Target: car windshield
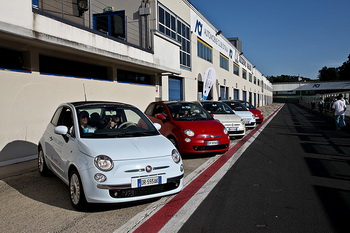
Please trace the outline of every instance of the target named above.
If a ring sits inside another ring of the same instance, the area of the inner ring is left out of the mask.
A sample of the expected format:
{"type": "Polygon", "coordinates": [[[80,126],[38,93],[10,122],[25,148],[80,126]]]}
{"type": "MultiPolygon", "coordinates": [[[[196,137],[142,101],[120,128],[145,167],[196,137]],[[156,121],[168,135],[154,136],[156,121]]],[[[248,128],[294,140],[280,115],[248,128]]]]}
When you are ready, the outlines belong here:
{"type": "Polygon", "coordinates": [[[249,102],[245,101],[241,103],[243,104],[243,105],[250,109],[256,109],[256,107],[249,102]]]}
{"type": "Polygon", "coordinates": [[[244,104],[240,102],[227,102],[226,104],[230,106],[232,110],[237,111],[248,111],[248,110],[244,104]]]}
{"type": "Polygon", "coordinates": [[[211,114],[234,114],[234,113],[230,107],[226,104],[221,102],[202,102],[203,107],[211,114]]]}
{"type": "Polygon", "coordinates": [[[172,116],[174,120],[181,121],[198,121],[209,120],[213,120],[213,118],[200,106],[196,104],[192,103],[184,103],[178,102],[180,103],[174,103],[168,104],[169,109],[172,116]]]}
{"type": "Polygon", "coordinates": [[[76,109],[78,118],[76,123],[79,125],[80,137],[83,138],[99,138],[122,137],[135,137],[155,135],[159,135],[159,132],[143,113],[135,107],[131,107],[122,105],[110,104],[105,105],[97,105],[87,106],[85,105],[76,109]]]}

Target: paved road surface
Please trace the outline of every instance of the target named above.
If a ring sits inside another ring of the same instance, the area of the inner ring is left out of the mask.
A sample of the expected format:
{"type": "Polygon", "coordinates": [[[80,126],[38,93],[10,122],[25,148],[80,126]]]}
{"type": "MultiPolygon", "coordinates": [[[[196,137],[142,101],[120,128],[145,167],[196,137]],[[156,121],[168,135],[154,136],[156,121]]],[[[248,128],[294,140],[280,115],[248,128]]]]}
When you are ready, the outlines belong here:
{"type": "Polygon", "coordinates": [[[305,232],[350,232],[350,133],[343,131],[335,131],[333,123],[318,115],[292,104],[286,104],[228,172],[178,232],[237,232],[241,233],[266,232],[286,233],[305,232]]]}

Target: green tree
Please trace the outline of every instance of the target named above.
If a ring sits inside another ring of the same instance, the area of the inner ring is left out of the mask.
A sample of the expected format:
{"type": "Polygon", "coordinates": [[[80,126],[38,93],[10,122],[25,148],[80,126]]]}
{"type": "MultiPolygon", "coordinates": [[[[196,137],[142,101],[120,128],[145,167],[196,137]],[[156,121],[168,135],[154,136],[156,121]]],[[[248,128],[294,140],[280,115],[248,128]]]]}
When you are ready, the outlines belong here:
{"type": "Polygon", "coordinates": [[[309,81],[312,79],[299,76],[282,75],[278,75],[280,76],[267,76],[267,78],[271,83],[284,82],[292,82],[305,81],[309,81]]]}
{"type": "Polygon", "coordinates": [[[329,68],[325,66],[320,70],[319,71],[319,77],[318,75],[319,81],[333,81],[338,80],[338,69],[333,67],[329,68]]]}
{"type": "Polygon", "coordinates": [[[339,79],[340,80],[350,80],[350,55],[349,53],[348,60],[349,61],[344,62],[342,66],[338,67],[339,79]]]}

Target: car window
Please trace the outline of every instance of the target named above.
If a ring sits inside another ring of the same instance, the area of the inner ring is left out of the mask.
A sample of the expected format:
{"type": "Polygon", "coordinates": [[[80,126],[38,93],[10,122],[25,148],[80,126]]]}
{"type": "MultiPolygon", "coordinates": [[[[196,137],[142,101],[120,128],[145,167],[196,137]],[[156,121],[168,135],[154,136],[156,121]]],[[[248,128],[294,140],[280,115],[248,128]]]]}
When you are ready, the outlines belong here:
{"type": "Polygon", "coordinates": [[[213,118],[209,115],[205,109],[198,105],[193,103],[184,103],[180,102],[178,103],[174,103],[168,104],[169,110],[170,108],[170,113],[172,116],[174,120],[183,121],[205,120],[212,120],[213,118]]]}
{"type": "Polygon", "coordinates": [[[234,113],[230,107],[228,105],[221,102],[203,102],[202,104],[203,106],[209,113],[214,114],[234,114],[234,113]]]}
{"type": "Polygon", "coordinates": [[[109,105],[93,106],[86,106],[77,108],[77,113],[78,119],[77,119],[80,137],[85,138],[95,138],[118,137],[128,137],[156,135],[160,135],[154,126],[140,110],[134,107],[129,107],[122,105],[107,104],[109,105]]]}
{"type": "Polygon", "coordinates": [[[151,116],[153,115],[153,112],[155,104],[150,104],[145,111],[145,114],[151,116]]]}
{"type": "Polygon", "coordinates": [[[59,107],[54,114],[51,120],[51,123],[55,126],[59,125],[58,124],[58,122],[61,112],[63,108],[64,107],[59,107]]]}
{"type": "Polygon", "coordinates": [[[67,127],[69,130],[73,125],[73,121],[72,112],[70,108],[64,107],[63,107],[59,118],[58,121],[57,125],[63,125],[67,127]]]}
{"type": "Polygon", "coordinates": [[[248,110],[244,105],[243,103],[239,102],[228,102],[227,105],[229,105],[233,110],[238,111],[248,111],[248,110]]]}

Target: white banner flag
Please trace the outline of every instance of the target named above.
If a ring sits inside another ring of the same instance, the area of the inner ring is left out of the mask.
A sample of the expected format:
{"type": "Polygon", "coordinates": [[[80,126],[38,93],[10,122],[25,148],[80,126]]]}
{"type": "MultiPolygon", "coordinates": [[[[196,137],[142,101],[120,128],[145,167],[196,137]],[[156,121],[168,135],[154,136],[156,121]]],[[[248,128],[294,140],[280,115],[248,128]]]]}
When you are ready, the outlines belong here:
{"type": "Polygon", "coordinates": [[[216,72],[214,68],[213,67],[209,67],[205,72],[204,74],[204,78],[203,95],[203,100],[206,100],[212,87],[215,82],[216,78],[216,72]]]}

